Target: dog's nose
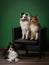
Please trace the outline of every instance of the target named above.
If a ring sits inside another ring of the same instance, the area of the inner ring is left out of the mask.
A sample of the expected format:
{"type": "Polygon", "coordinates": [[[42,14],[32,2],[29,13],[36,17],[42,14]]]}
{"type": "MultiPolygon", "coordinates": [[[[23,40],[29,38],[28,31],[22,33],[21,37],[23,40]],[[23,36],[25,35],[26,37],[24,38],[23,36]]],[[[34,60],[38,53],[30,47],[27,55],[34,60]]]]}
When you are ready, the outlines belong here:
{"type": "Polygon", "coordinates": [[[24,19],[27,19],[27,17],[24,17],[24,19]]]}

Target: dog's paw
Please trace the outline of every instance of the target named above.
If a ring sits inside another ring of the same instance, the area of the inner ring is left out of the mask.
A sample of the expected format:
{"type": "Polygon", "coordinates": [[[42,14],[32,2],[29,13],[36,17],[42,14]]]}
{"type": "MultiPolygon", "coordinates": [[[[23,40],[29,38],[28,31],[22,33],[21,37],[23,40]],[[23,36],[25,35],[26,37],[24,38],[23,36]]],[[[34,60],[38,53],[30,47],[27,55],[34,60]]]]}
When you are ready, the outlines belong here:
{"type": "Polygon", "coordinates": [[[38,40],[38,37],[35,37],[35,40],[38,40]]]}
{"type": "Polygon", "coordinates": [[[27,40],[29,38],[24,38],[27,40]]]}
{"type": "Polygon", "coordinates": [[[17,58],[16,57],[15,62],[18,62],[20,60],[17,58]]]}
{"type": "Polygon", "coordinates": [[[12,60],[11,59],[7,59],[8,62],[12,62],[12,60]]]}
{"type": "Polygon", "coordinates": [[[33,37],[29,39],[31,40],[35,39],[33,38],[33,37]]]}
{"type": "Polygon", "coordinates": [[[24,39],[24,37],[20,38],[23,39],[24,39]]]}
{"type": "Polygon", "coordinates": [[[38,38],[35,38],[35,40],[38,40],[38,38]]]}

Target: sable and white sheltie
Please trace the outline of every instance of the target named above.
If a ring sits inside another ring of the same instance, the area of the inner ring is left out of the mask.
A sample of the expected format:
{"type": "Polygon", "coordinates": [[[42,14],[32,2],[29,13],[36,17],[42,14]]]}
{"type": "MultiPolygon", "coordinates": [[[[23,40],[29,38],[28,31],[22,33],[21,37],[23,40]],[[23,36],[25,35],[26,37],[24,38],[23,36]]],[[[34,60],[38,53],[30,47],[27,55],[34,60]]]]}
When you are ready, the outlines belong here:
{"type": "Polygon", "coordinates": [[[30,16],[30,30],[31,34],[30,39],[33,40],[31,39],[37,40],[38,38],[38,36],[39,32],[38,34],[39,30],[39,23],[38,16],[30,16]]]}
{"type": "Polygon", "coordinates": [[[28,13],[21,13],[20,16],[20,24],[22,31],[22,39],[28,39],[29,33],[29,27],[30,17],[28,13]]]}
{"type": "Polygon", "coordinates": [[[6,61],[12,62],[14,59],[16,63],[17,61],[18,63],[19,58],[18,60],[18,53],[16,51],[16,46],[14,44],[10,43],[7,48],[4,52],[3,55],[5,58],[6,59],[8,60],[6,61]]]}

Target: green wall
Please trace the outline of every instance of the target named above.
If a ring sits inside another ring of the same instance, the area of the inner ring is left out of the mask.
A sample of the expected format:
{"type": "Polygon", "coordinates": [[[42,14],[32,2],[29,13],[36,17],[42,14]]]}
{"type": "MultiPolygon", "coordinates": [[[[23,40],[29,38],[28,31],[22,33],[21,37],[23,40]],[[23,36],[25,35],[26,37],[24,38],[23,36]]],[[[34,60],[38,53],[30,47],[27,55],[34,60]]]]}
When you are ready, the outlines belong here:
{"type": "Polygon", "coordinates": [[[20,26],[19,21],[20,17],[20,13],[23,12],[27,12],[32,15],[38,15],[39,17],[40,23],[42,27],[47,27],[47,31],[48,29],[47,34],[47,47],[49,47],[48,44],[49,46],[49,6],[48,8],[49,4],[49,0],[1,0],[0,4],[1,3],[0,7],[1,5],[0,10],[1,8],[0,12],[1,10],[0,15],[1,13],[0,18],[1,18],[0,21],[0,45],[1,47],[5,47],[10,43],[8,42],[12,41],[12,29],[13,27],[17,27],[20,26]]]}

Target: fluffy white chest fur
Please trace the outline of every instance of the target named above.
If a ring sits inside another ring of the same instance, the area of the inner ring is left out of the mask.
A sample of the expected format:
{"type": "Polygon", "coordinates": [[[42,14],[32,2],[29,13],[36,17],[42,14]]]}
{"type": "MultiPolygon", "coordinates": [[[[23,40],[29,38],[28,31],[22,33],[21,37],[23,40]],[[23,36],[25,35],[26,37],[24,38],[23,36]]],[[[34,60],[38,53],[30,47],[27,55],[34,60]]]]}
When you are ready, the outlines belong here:
{"type": "Polygon", "coordinates": [[[25,39],[23,38],[27,39],[28,38],[29,30],[29,21],[26,21],[24,22],[20,20],[20,24],[22,31],[22,39],[25,39]]]}
{"type": "Polygon", "coordinates": [[[31,40],[34,39],[34,36],[36,41],[38,38],[38,33],[39,27],[37,25],[31,24],[30,27],[31,32],[32,32],[31,36],[31,40]]]}
{"type": "Polygon", "coordinates": [[[28,30],[29,28],[29,22],[28,21],[22,22],[20,19],[20,23],[21,29],[23,29],[26,30],[24,29],[28,30]]]}
{"type": "Polygon", "coordinates": [[[37,32],[39,29],[40,28],[36,25],[32,24],[30,26],[30,30],[33,32],[37,32]]]}
{"type": "Polygon", "coordinates": [[[22,39],[28,39],[29,31],[29,27],[30,17],[28,13],[21,13],[20,18],[20,24],[22,31],[22,39]]]}
{"type": "Polygon", "coordinates": [[[18,55],[15,51],[13,51],[9,53],[7,61],[8,60],[10,62],[14,61],[12,60],[18,61],[18,57],[17,59],[18,55]]]}
{"type": "Polygon", "coordinates": [[[16,59],[14,58],[18,57],[18,54],[14,51],[13,51],[9,53],[8,58],[12,59],[16,59]]]}

